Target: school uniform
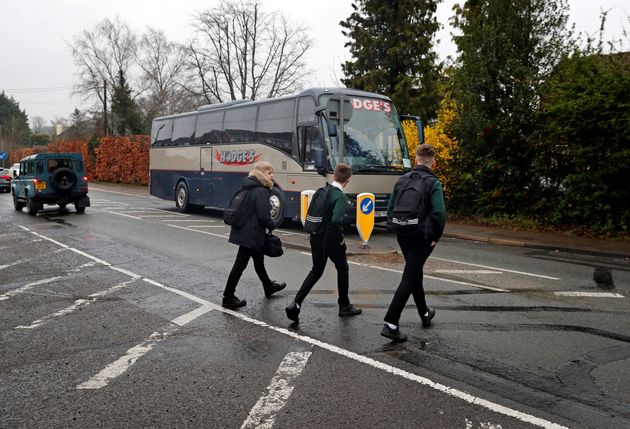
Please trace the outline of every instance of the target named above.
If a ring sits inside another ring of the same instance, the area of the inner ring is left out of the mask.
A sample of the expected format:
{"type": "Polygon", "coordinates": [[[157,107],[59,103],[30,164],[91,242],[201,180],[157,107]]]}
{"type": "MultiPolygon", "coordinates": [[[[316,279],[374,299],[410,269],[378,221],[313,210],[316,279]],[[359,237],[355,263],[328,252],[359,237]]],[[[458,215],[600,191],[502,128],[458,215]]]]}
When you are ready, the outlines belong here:
{"type": "Polygon", "coordinates": [[[322,277],[328,258],[332,261],[337,271],[338,304],[340,309],[339,316],[350,316],[360,314],[361,310],[350,303],[348,294],[349,290],[349,269],[346,252],[346,246],[343,231],[343,222],[348,202],[346,195],[343,193],[341,184],[333,181],[327,213],[330,217],[325,232],[318,234],[311,234],[309,238],[310,242],[312,258],[312,267],[296,295],[295,299],[286,309],[288,318],[297,322],[301,305],[315,284],[322,277]]]}

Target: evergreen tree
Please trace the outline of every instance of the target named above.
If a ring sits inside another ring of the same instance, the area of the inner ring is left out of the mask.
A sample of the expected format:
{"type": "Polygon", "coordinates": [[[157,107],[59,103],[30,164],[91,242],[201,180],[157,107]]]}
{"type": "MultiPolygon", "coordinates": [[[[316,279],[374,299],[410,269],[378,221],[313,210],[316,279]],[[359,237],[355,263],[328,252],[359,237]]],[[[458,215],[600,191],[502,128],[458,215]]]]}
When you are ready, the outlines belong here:
{"type": "Polygon", "coordinates": [[[28,118],[24,110],[21,110],[18,103],[11,97],[7,97],[3,91],[0,95],[0,150],[9,151],[13,150],[20,146],[26,146],[30,145],[30,138],[31,132],[28,123],[28,118]]]}
{"type": "Polygon", "coordinates": [[[113,90],[111,105],[115,131],[118,135],[141,134],[145,131],[143,125],[143,121],[138,108],[131,96],[131,90],[125,78],[122,70],[119,70],[117,82],[113,90]]]}
{"type": "Polygon", "coordinates": [[[459,108],[454,129],[460,142],[460,151],[457,161],[461,176],[457,178],[454,199],[456,209],[486,215],[517,214],[527,212],[533,197],[530,187],[538,180],[530,173],[534,155],[529,137],[535,129],[535,113],[538,108],[542,83],[569,48],[572,33],[567,29],[568,9],[567,0],[467,0],[463,6],[458,6],[452,22],[460,34],[454,38],[458,49],[457,66],[453,76],[454,92],[459,108]]]}
{"type": "Polygon", "coordinates": [[[343,28],[342,33],[351,40],[344,45],[349,48],[353,59],[344,63],[341,67],[346,77],[341,81],[349,87],[380,93],[390,96],[401,113],[417,114],[425,121],[434,118],[439,102],[437,87],[440,66],[433,48],[434,36],[440,26],[435,17],[438,0],[356,0],[352,5],[354,11],[347,20],[340,23],[343,28]]]}

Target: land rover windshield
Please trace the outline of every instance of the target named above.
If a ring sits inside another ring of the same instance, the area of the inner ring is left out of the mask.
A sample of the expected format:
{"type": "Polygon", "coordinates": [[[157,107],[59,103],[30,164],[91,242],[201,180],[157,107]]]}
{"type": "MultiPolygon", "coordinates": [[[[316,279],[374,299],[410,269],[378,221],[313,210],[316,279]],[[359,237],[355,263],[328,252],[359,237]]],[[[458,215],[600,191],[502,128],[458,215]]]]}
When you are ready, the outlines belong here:
{"type": "MultiPolygon", "coordinates": [[[[329,152],[333,166],[340,162],[344,162],[352,166],[354,174],[399,174],[410,169],[410,162],[408,157],[406,141],[397,111],[391,101],[382,99],[351,96],[345,99],[346,108],[343,122],[343,126],[333,120],[337,125],[338,136],[329,138],[330,145],[329,152]],[[343,127],[343,148],[340,148],[341,134],[343,127]]],[[[322,96],[322,100],[325,105],[331,96],[322,96]]]]}

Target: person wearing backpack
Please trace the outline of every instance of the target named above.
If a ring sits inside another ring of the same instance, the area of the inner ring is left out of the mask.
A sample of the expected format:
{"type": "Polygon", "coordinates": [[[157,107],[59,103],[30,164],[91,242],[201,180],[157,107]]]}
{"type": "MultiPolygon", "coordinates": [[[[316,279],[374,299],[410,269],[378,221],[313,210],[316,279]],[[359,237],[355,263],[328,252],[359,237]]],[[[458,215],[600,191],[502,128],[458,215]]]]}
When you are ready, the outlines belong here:
{"type": "Polygon", "coordinates": [[[436,311],[427,306],[423,286],[423,266],[434,249],[444,230],[446,215],[442,185],[432,170],[435,166],[435,151],[431,145],[423,144],[416,149],[415,167],[411,172],[404,175],[398,180],[391,195],[388,207],[388,227],[396,232],[398,241],[405,260],[405,265],[401,280],[384,318],[385,323],[381,335],[395,342],[403,342],[407,340],[407,336],[401,333],[398,325],[401,314],[411,294],[412,295],[422,322],[423,327],[429,327],[436,311]]]}
{"type": "Polygon", "coordinates": [[[280,283],[270,280],[264,265],[264,257],[262,250],[267,230],[272,231],[275,227],[270,214],[271,209],[269,201],[271,190],[274,184],[273,177],[273,167],[269,162],[260,161],[255,163],[253,169],[241,184],[241,189],[247,191],[242,210],[247,212],[242,226],[232,226],[229,238],[229,242],[239,246],[236,259],[227,280],[223,295],[222,306],[231,309],[239,308],[246,305],[246,300],[237,298],[235,294],[236,287],[244,270],[247,266],[250,258],[253,259],[255,271],[263,285],[265,296],[268,297],[286,287],[285,283],[280,283]]]}
{"type": "MultiPolygon", "coordinates": [[[[349,285],[349,267],[347,262],[346,247],[343,231],[343,220],[347,205],[347,198],[342,190],[348,183],[353,172],[349,165],[341,163],[336,165],[333,176],[333,183],[319,190],[313,198],[307,217],[307,224],[309,220],[309,216],[322,226],[312,228],[309,236],[313,265],[311,270],[305,279],[295,298],[285,309],[288,318],[295,323],[299,323],[299,314],[304,300],[312,288],[323,274],[328,258],[333,262],[337,271],[337,277],[339,316],[353,316],[361,314],[362,310],[350,302],[348,297],[349,285]],[[314,214],[311,207],[319,206],[322,201],[315,201],[315,198],[325,198],[325,209],[320,213],[314,214]]],[[[305,223],[305,230],[309,230],[305,223]]]]}

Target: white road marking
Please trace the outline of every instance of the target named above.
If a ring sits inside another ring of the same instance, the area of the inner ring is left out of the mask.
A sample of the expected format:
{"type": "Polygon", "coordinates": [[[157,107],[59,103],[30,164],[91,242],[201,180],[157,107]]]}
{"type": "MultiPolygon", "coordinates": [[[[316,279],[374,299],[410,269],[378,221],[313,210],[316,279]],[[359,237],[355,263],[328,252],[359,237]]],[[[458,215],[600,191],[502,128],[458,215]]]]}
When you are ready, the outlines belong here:
{"type": "Polygon", "coordinates": [[[209,232],[201,231],[187,227],[184,227],[176,225],[171,224],[167,224],[167,226],[168,226],[189,231],[199,234],[204,234],[222,238],[223,238],[227,237],[224,235],[211,233],[209,232]]]}
{"type": "Polygon", "coordinates": [[[431,256],[429,259],[431,259],[465,265],[483,268],[505,272],[541,278],[552,280],[560,280],[560,278],[543,275],[526,272],[519,271],[506,269],[498,267],[488,266],[477,264],[469,263],[461,261],[453,260],[431,256]]]}
{"type": "Polygon", "coordinates": [[[554,295],[560,296],[575,297],[583,297],[604,298],[624,298],[624,296],[618,293],[604,292],[581,292],[575,291],[577,292],[554,292],[554,295]]]}
{"type": "Polygon", "coordinates": [[[15,261],[15,262],[3,265],[0,265],[0,270],[8,268],[13,266],[18,265],[22,263],[30,261],[32,259],[22,259],[15,261]]]}
{"type": "MultiPolygon", "coordinates": [[[[473,287],[486,290],[490,290],[500,292],[511,292],[510,290],[488,286],[486,286],[455,280],[442,278],[424,274],[424,278],[462,285],[473,287]]],[[[361,266],[375,269],[383,271],[393,272],[401,275],[404,271],[395,269],[377,266],[348,261],[349,265],[350,264],[361,266]]],[[[311,256],[311,253],[305,252],[299,252],[305,255],[311,256]]]]}
{"type": "Polygon", "coordinates": [[[227,226],[225,225],[188,225],[188,228],[224,228],[227,226]]]}
{"type": "Polygon", "coordinates": [[[34,321],[29,325],[21,325],[16,327],[15,329],[33,329],[43,325],[49,321],[72,313],[77,310],[85,307],[94,302],[99,298],[129,286],[131,284],[136,281],[139,277],[136,277],[131,280],[116,285],[106,290],[89,295],[90,300],[82,299],[76,300],[75,303],[63,309],[42,318],[34,321]]]}
{"type": "Polygon", "coordinates": [[[172,325],[160,332],[155,332],[145,341],[129,349],[126,354],[107,366],[97,374],[88,380],[78,385],[76,389],[99,389],[105,387],[113,380],[125,372],[140,358],[150,351],[160,342],[175,332],[179,327],[183,326],[198,317],[212,310],[215,307],[206,306],[198,308],[171,321],[172,325]]]}
{"type": "Polygon", "coordinates": [[[162,221],[165,222],[195,222],[210,223],[214,223],[217,221],[213,220],[195,219],[174,219],[172,220],[166,219],[162,221]]]}
{"type": "Polygon", "coordinates": [[[290,352],[284,358],[266,390],[251,410],[247,418],[242,425],[240,429],[270,429],[275,422],[276,414],[284,407],[294,388],[292,384],[295,379],[300,375],[306,364],[312,352],[307,351],[303,352],[290,352]]]}
{"type": "Polygon", "coordinates": [[[443,269],[433,270],[434,273],[447,274],[504,274],[500,271],[482,270],[459,270],[443,269]]]}
{"type": "Polygon", "coordinates": [[[9,291],[4,294],[0,295],[0,301],[6,300],[14,296],[25,292],[35,286],[43,284],[51,283],[58,280],[62,278],[62,276],[56,276],[50,278],[44,279],[29,283],[19,288],[9,291]]]}
{"type": "MultiPolygon", "coordinates": [[[[433,381],[429,379],[389,365],[368,357],[297,333],[284,328],[277,327],[256,319],[251,318],[241,313],[223,308],[204,299],[183,291],[163,285],[145,277],[143,281],[188,298],[208,307],[208,311],[214,309],[233,316],[257,326],[263,327],[329,351],[336,354],[393,374],[403,378],[431,388],[474,405],[480,406],[489,410],[538,426],[551,429],[567,429],[566,427],[532,415],[518,411],[467,393],[463,391],[433,381]]],[[[27,227],[19,226],[24,229],[31,232],[27,227]]],[[[58,243],[64,247],[68,246],[58,243]]],[[[134,359],[133,364],[139,356],[134,359]]]]}
{"type": "Polygon", "coordinates": [[[106,212],[113,214],[130,218],[139,220],[143,219],[140,217],[134,216],[126,214],[113,211],[109,210],[103,210],[106,212]]]}

